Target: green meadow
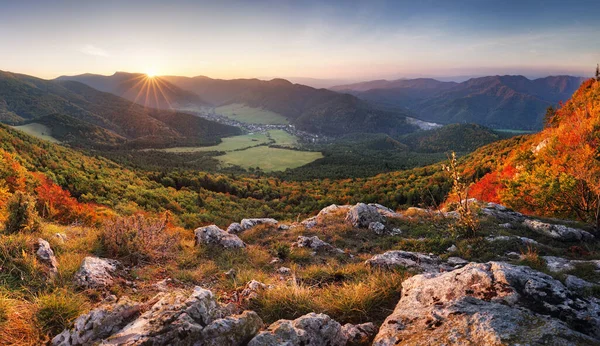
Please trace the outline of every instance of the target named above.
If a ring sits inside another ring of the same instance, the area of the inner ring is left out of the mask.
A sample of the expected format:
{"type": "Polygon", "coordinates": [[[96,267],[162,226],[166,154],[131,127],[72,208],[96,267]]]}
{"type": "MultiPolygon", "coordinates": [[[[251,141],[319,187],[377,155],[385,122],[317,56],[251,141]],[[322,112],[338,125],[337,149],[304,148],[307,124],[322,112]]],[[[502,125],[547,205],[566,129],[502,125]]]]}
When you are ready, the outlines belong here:
{"type": "Polygon", "coordinates": [[[257,167],[266,172],[273,171],[282,171],[289,168],[296,168],[314,161],[324,156],[319,152],[296,151],[288,149],[274,148],[266,146],[259,146],[240,151],[234,151],[226,153],[225,155],[216,157],[223,163],[227,165],[237,165],[246,168],[257,167]]]}
{"type": "Polygon", "coordinates": [[[49,141],[53,143],[60,143],[60,141],[53,137],[52,138],[52,133],[51,129],[44,125],[37,123],[32,123],[18,126],[14,126],[15,129],[25,132],[25,133],[38,138],[49,141]]]}

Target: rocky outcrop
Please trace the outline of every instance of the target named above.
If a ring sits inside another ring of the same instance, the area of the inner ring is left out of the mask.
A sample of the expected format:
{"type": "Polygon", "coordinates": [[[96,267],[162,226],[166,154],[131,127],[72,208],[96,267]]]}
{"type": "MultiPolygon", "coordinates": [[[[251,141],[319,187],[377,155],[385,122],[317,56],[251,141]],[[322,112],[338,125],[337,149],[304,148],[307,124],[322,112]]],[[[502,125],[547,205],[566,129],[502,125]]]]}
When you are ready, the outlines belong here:
{"type": "Polygon", "coordinates": [[[86,345],[90,345],[102,340],[117,332],[132,320],[137,317],[143,308],[142,304],[134,302],[123,296],[116,304],[108,304],[102,305],[86,314],[78,317],[75,321],[73,329],[65,330],[52,339],[52,345],[57,346],[86,345]]]}
{"type": "Polygon", "coordinates": [[[112,285],[114,281],[113,276],[121,265],[119,261],[115,260],[95,257],[85,257],[79,269],[74,276],[75,283],[79,286],[86,289],[98,289],[105,288],[112,285]]]}
{"type": "Polygon", "coordinates": [[[237,236],[233,234],[226,232],[215,225],[209,225],[211,226],[201,227],[195,230],[196,244],[216,245],[220,246],[224,248],[242,248],[246,246],[244,242],[237,236]]]}
{"type": "Polygon", "coordinates": [[[423,272],[438,272],[441,270],[453,270],[452,266],[446,264],[439,257],[432,254],[427,254],[397,250],[393,250],[374,256],[365,262],[365,264],[373,267],[394,268],[401,268],[414,269],[423,272]]]}
{"type": "Polygon", "coordinates": [[[268,225],[277,225],[278,221],[272,218],[253,218],[249,219],[245,219],[241,220],[240,224],[243,230],[247,230],[256,226],[265,224],[268,225]]]}
{"type": "Polygon", "coordinates": [[[342,328],[342,333],[344,337],[347,341],[347,346],[366,346],[370,345],[374,337],[377,332],[377,329],[373,323],[365,323],[357,325],[349,324],[345,324],[342,328]]]}
{"type": "Polygon", "coordinates": [[[387,221],[384,216],[380,214],[377,208],[373,206],[362,203],[358,203],[349,210],[346,216],[346,221],[358,228],[368,228],[370,224],[378,222],[383,224],[387,221]]]}
{"type": "Polygon", "coordinates": [[[55,276],[58,272],[58,262],[50,245],[46,240],[39,238],[36,245],[36,255],[40,260],[43,263],[48,267],[49,272],[50,276],[55,276]]]}
{"type": "Polygon", "coordinates": [[[571,260],[559,257],[551,256],[542,256],[542,258],[546,263],[547,268],[552,272],[558,273],[573,270],[579,265],[588,265],[594,267],[596,267],[596,271],[600,271],[600,260],[571,260]]]}
{"type": "Polygon", "coordinates": [[[243,299],[247,300],[251,300],[256,299],[261,292],[268,288],[268,286],[256,280],[251,280],[251,281],[247,283],[245,287],[242,291],[240,295],[243,299]]]}
{"type": "Polygon", "coordinates": [[[525,245],[538,245],[540,244],[536,241],[532,239],[526,237],[514,236],[490,236],[485,238],[486,240],[490,242],[503,241],[508,241],[517,240],[524,244],[525,245]]]}
{"type": "Polygon", "coordinates": [[[523,222],[527,217],[521,213],[516,212],[502,205],[494,203],[489,203],[481,209],[481,212],[486,215],[490,216],[505,222],[506,223],[519,223],[523,222]]]}
{"type": "Polygon", "coordinates": [[[117,304],[98,308],[78,318],[73,329],[64,331],[53,339],[52,344],[56,346],[87,345],[101,343],[105,345],[160,345],[244,345],[258,333],[264,323],[254,311],[246,311],[238,315],[233,314],[231,309],[218,303],[210,291],[197,287],[191,294],[181,291],[161,293],[151,300],[147,306],[131,302],[123,299],[117,304]]]}
{"type": "Polygon", "coordinates": [[[233,234],[238,234],[244,231],[240,223],[232,223],[228,226],[227,231],[228,233],[233,234]]]}
{"type": "Polygon", "coordinates": [[[267,330],[260,333],[249,342],[247,346],[279,346],[283,345],[290,346],[345,346],[347,343],[347,337],[343,332],[340,324],[327,315],[323,314],[310,313],[293,320],[279,320],[270,325],[267,330]]]}
{"type": "Polygon", "coordinates": [[[374,207],[377,211],[378,213],[387,218],[398,218],[402,217],[402,214],[398,213],[391,209],[382,205],[374,203],[371,203],[367,206],[374,207]]]}
{"type": "Polygon", "coordinates": [[[591,240],[595,237],[590,233],[586,231],[579,229],[568,227],[564,225],[546,223],[537,220],[527,219],[523,223],[527,228],[535,232],[549,237],[555,239],[565,241],[582,241],[591,240]]]}
{"type": "Polygon", "coordinates": [[[415,276],[403,282],[402,297],[395,310],[383,323],[372,345],[378,346],[401,345],[438,345],[442,344],[489,345],[535,345],[539,344],[566,345],[591,345],[600,343],[600,308],[595,301],[584,298],[569,290],[560,282],[547,275],[526,267],[496,262],[483,263],[471,263],[464,267],[447,273],[429,273],[415,276]]]}
{"type": "Polygon", "coordinates": [[[320,252],[340,253],[341,254],[345,252],[341,249],[337,248],[328,243],[323,241],[316,236],[309,237],[303,236],[299,236],[296,242],[291,245],[300,248],[309,248],[315,251],[320,252]]]}

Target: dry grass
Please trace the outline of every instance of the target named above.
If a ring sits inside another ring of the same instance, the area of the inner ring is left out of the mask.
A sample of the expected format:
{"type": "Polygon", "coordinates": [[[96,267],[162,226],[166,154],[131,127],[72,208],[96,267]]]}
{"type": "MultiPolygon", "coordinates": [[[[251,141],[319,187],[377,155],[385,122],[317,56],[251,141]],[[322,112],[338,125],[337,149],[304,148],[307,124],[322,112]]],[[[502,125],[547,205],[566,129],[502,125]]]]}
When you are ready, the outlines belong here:
{"type": "Polygon", "coordinates": [[[534,269],[542,272],[546,270],[546,264],[545,260],[539,256],[538,249],[528,244],[526,251],[521,253],[522,255],[521,264],[526,265],[534,269]]]}
{"type": "Polygon", "coordinates": [[[19,346],[30,345],[44,345],[49,338],[41,332],[41,328],[35,323],[37,308],[36,304],[20,299],[12,298],[4,293],[0,293],[0,313],[3,317],[0,323],[0,345],[6,346],[11,345],[19,346]]]}
{"type": "Polygon", "coordinates": [[[251,303],[251,307],[268,323],[281,319],[293,319],[312,311],[319,313],[325,313],[341,323],[360,323],[370,321],[379,323],[387,317],[397,303],[400,296],[401,282],[407,277],[405,273],[374,270],[369,270],[344,282],[326,284],[319,287],[293,281],[287,285],[280,285],[266,291],[251,303]]]}
{"type": "Polygon", "coordinates": [[[58,289],[53,292],[41,295],[36,300],[38,307],[36,313],[36,319],[42,331],[51,336],[57,335],[70,325],[72,321],[87,309],[87,303],[85,299],[79,295],[64,289],[58,289]]]}

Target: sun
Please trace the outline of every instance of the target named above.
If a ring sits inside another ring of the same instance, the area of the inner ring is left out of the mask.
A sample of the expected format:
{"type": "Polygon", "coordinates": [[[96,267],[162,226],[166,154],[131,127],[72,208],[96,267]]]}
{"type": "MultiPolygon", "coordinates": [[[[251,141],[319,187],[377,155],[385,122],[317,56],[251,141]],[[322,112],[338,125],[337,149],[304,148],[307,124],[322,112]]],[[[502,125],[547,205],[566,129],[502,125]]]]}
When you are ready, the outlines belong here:
{"type": "Polygon", "coordinates": [[[155,69],[148,69],[145,74],[149,78],[154,78],[157,74],[155,69]]]}

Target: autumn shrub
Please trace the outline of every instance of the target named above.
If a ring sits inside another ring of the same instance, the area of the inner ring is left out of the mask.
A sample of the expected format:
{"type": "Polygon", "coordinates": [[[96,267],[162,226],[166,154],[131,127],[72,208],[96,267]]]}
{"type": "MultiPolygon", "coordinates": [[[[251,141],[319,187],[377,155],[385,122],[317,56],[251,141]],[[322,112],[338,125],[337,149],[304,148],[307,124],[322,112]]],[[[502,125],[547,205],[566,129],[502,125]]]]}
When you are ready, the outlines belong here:
{"type": "Polygon", "coordinates": [[[101,246],[107,256],[119,258],[123,260],[134,264],[165,261],[176,256],[179,240],[179,236],[168,229],[166,220],[145,217],[139,214],[127,217],[118,217],[106,220],[102,227],[100,237],[101,246]]]}
{"type": "Polygon", "coordinates": [[[36,299],[38,307],[36,318],[38,323],[43,331],[49,335],[53,336],[61,332],[66,328],[70,326],[71,322],[81,314],[87,308],[87,302],[79,295],[63,289],[59,289],[51,293],[43,294],[36,299]]]}
{"type": "Polygon", "coordinates": [[[33,196],[17,191],[12,197],[8,203],[7,209],[8,211],[8,217],[5,226],[5,232],[11,234],[11,233],[26,232],[34,232],[40,230],[40,219],[35,207],[37,202],[33,196]]]}

